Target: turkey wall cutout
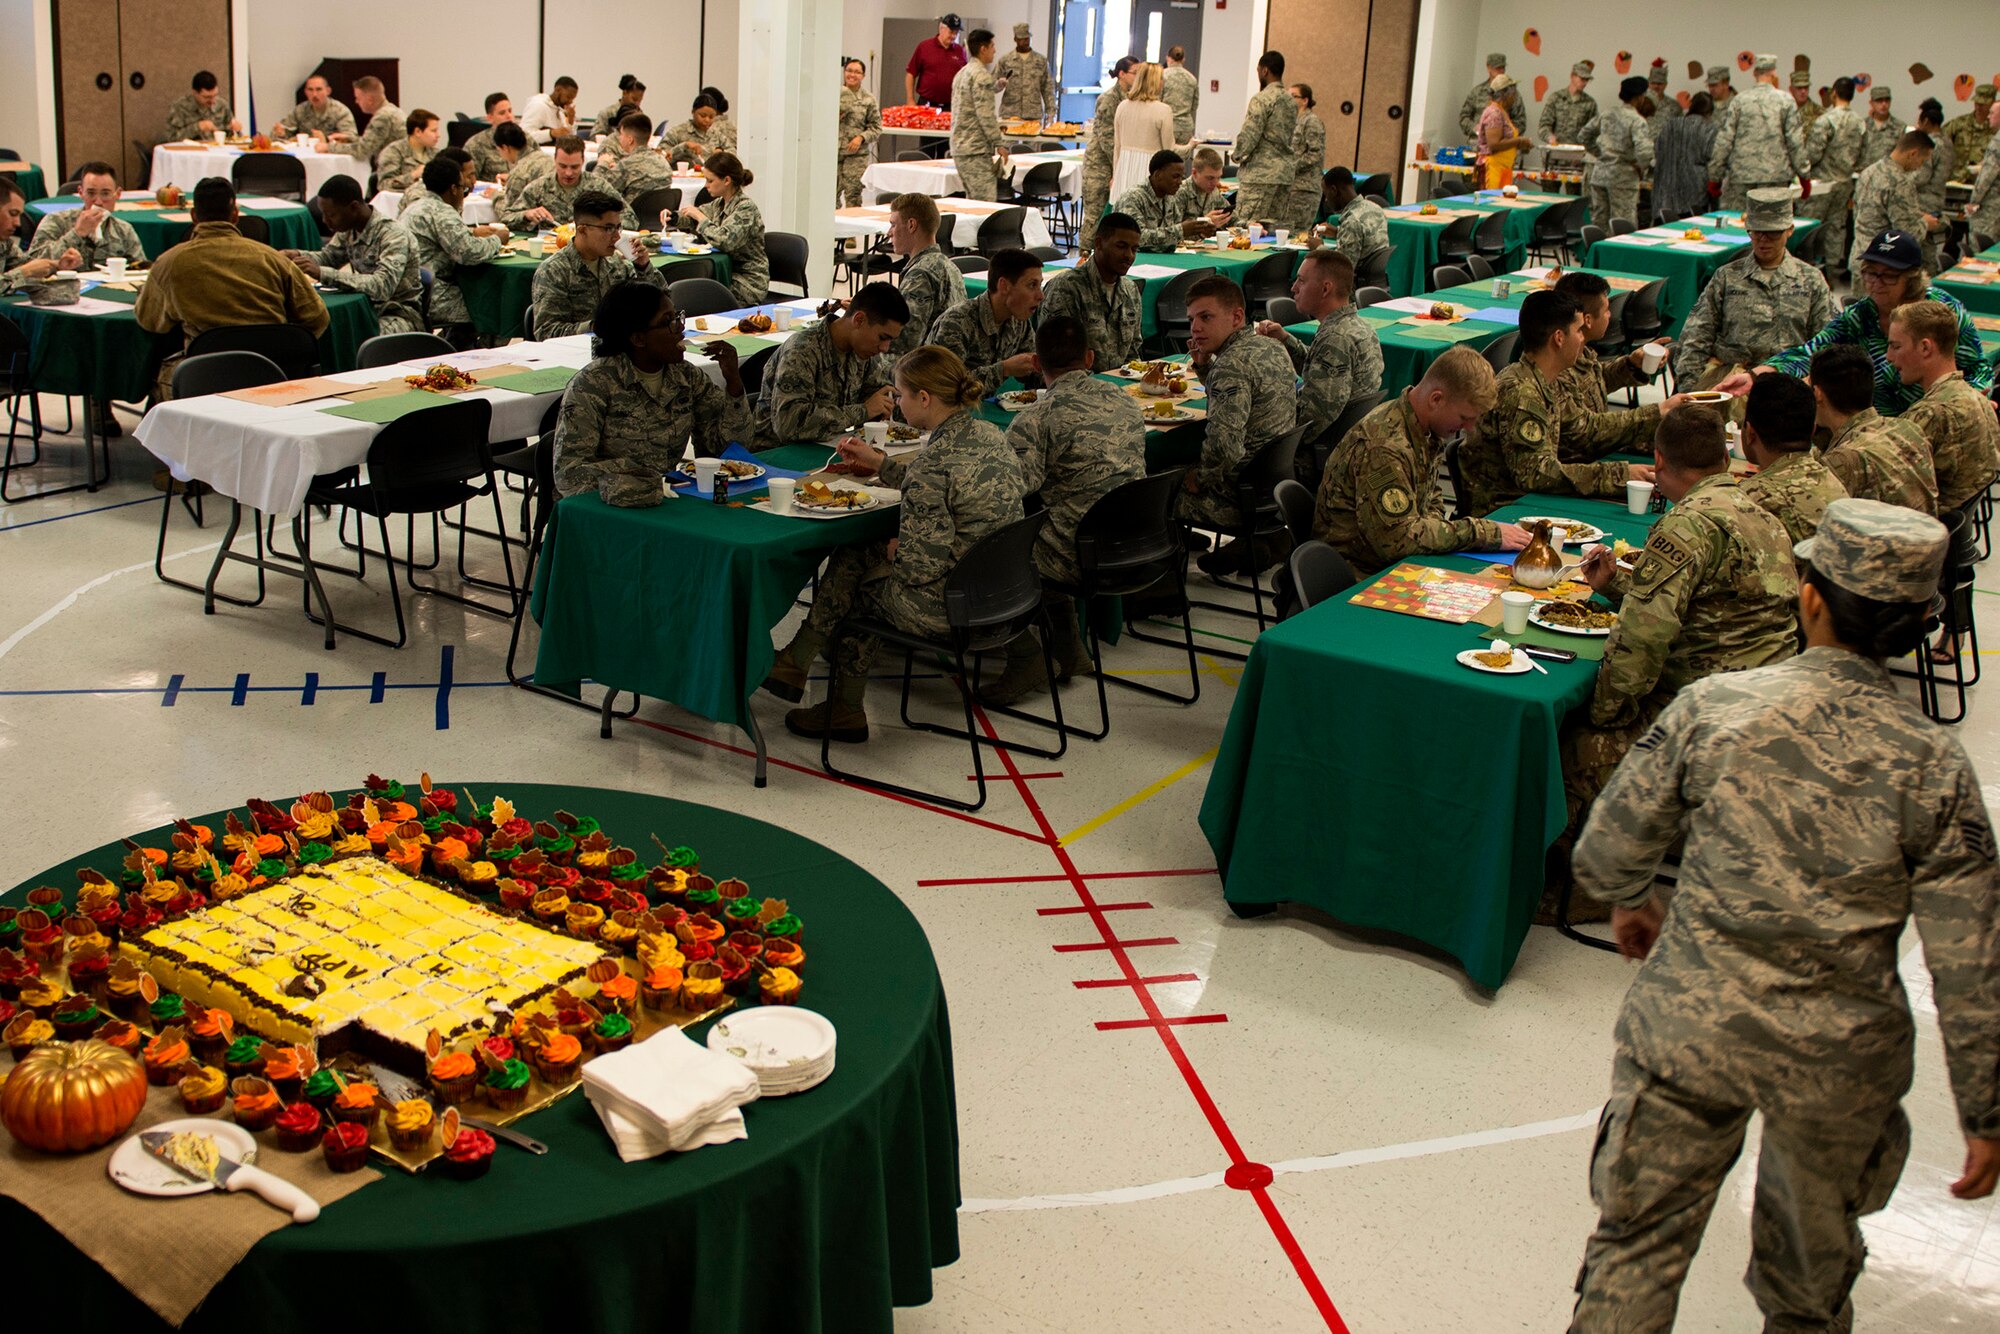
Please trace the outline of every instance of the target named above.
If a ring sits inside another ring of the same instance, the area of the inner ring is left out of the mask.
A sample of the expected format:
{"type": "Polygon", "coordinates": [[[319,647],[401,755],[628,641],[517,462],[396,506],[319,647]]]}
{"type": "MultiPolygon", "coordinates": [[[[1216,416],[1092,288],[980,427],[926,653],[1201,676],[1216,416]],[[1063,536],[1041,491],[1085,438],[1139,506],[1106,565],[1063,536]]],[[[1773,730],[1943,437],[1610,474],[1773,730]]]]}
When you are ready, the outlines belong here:
{"type": "Polygon", "coordinates": [[[1614,60],[1614,68],[1619,75],[1628,75],[1631,71],[1633,58],[1631,52],[1621,49],[1617,54],[1614,60]]]}
{"type": "Polygon", "coordinates": [[[1544,100],[1549,86],[1549,78],[1545,75],[1537,75],[1534,81],[1533,87],[1534,99],[1539,103],[1544,100]]]}
{"type": "Polygon", "coordinates": [[[1872,74],[1862,72],[1851,76],[1857,90],[1864,90],[1872,86],[1873,81],[1872,74]]]}
{"type": "Polygon", "coordinates": [[[1750,72],[1754,63],[1755,53],[1746,50],[1739,52],[1736,58],[1738,69],[1743,72],[1750,72]]]}
{"type": "Polygon", "coordinates": [[[1957,100],[1961,102],[1968,101],[1975,85],[1974,77],[1969,74],[1959,74],[1954,81],[1954,92],[1957,100]]]}
{"type": "Polygon", "coordinates": [[[1532,27],[1525,30],[1523,37],[1524,48],[1530,53],[1539,56],[1541,52],[1541,37],[1538,30],[1532,27]]]}
{"type": "Polygon", "coordinates": [[[1793,68],[1795,72],[1810,72],[1810,56],[1802,53],[1794,56],[1793,68]]]}

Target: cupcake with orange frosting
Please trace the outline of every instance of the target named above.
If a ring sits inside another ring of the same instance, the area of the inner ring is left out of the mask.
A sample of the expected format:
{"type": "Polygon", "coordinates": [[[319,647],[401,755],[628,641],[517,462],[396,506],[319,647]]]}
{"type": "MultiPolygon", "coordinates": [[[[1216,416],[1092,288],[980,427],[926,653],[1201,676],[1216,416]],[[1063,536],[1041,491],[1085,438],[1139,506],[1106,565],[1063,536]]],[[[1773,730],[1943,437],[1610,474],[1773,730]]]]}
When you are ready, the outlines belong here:
{"type": "Polygon", "coordinates": [[[190,1026],[190,1041],[197,1058],[208,1063],[220,1062],[233,1039],[234,1019],[221,1009],[195,1007],[190,1026]]]}
{"type": "Polygon", "coordinates": [[[436,1123],[436,1118],[431,1103],[420,1098],[398,1101],[385,1117],[391,1144],[400,1151],[416,1152],[429,1146],[436,1123]]]}
{"type": "Polygon", "coordinates": [[[478,1075],[478,1065],[472,1056],[463,1052],[446,1052],[429,1066],[429,1080],[431,1087],[440,1099],[449,1105],[461,1105],[471,1097],[478,1075]]]}
{"type": "Polygon", "coordinates": [[[304,1066],[305,1054],[303,1049],[295,1046],[269,1047],[264,1053],[262,1076],[271,1083],[281,1099],[288,1103],[300,1097],[305,1075],[304,1066]]]}
{"type": "Polygon", "coordinates": [[[123,1019],[111,1018],[96,1033],[97,1038],[137,1059],[146,1042],[146,1034],[135,1025],[123,1019]]]}
{"type": "Polygon", "coordinates": [[[630,1018],[635,1012],[638,988],[637,983],[633,977],[621,971],[617,976],[608,979],[599,986],[596,998],[597,1007],[601,1010],[610,1010],[630,1018]]]}
{"type": "Polygon", "coordinates": [[[534,1068],[548,1084],[560,1087],[572,1082],[578,1076],[583,1052],[583,1044],[577,1037],[565,1032],[557,1032],[546,1039],[534,1051],[534,1068]]]}
{"type": "Polygon", "coordinates": [[[351,1172],[360,1169],[365,1163],[368,1150],[369,1130],[357,1122],[337,1122],[327,1128],[320,1143],[328,1169],[338,1173],[351,1172]]]}
{"type": "Polygon", "coordinates": [[[335,1121],[361,1125],[365,1130],[372,1130],[381,1116],[379,1089],[374,1084],[364,1081],[355,1081],[348,1084],[334,1096],[331,1111],[335,1121]]]}
{"type": "Polygon", "coordinates": [[[726,928],[707,912],[691,912],[686,924],[694,940],[713,944],[723,939],[726,934],[726,928]]]}
{"type": "Polygon", "coordinates": [[[191,1114],[206,1115],[219,1110],[228,1092],[228,1081],[221,1070],[205,1064],[182,1076],[178,1082],[178,1089],[186,1110],[191,1114]]]}
{"type": "Polygon", "coordinates": [[[763,1002],[770,1005],[793,1005],[797,1003],[802,986],[801,979],[791,969],[779,967],[766,970],[759,979],[760,994],[763,1002]]]}
{"type": "Polygon", "coordinates": [[[269,1128],[283,1111],[283,1103],[269,1081],[255,1076],[243,1076],[232,1081],[233,1109],[236,1121],[251,1133],[259,1133],[269,1128]]]}
{"type": "Polygon", "coordinates": [[[169,1026],[157,1034],[143,1049],[141,1057],[150,1084],[159,1087],[167,1087],[178,1079],[184,1067],[192,1060],[192,1051],[179,1026],[169,1026]]]}
{"type": "Polygon", "coordinates": [[[677,1004],[684,979],[681,968],[670,964],[663,964],[650,969],[639,986],[640,1002],[648,1009],[657,1011],[671,1008],[677,1004]]]}
{"type": "Polygon", "coordinates": [[[773,938],[766,941],[762,950],[761,961],[767,967],[782,967],[798,973],[806,957],[804,950],[794,941],[773,938]]]}

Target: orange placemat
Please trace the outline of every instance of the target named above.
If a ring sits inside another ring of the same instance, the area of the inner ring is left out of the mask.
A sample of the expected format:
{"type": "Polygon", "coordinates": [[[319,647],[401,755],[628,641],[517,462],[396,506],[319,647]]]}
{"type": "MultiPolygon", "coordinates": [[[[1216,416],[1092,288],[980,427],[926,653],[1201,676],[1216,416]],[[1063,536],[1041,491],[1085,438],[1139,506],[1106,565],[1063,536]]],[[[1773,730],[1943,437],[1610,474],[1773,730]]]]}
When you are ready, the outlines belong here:
{"type": "Polygon", "coordinates": [[[1405,563],[1400,564],[1348,599],[1355,605],[1464,625],[1485,610],[1500,592],[1512,585],[1511,577],[1479,573],[1467,573],[1405,563]]]}

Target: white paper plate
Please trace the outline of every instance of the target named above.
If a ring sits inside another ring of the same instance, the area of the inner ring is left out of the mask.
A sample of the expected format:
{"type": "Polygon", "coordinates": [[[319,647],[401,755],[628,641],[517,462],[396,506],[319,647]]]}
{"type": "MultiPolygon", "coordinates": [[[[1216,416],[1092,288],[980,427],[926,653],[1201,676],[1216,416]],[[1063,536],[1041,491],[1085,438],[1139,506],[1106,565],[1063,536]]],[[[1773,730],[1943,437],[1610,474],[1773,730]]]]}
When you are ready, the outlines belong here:
{"type": "MultiPolygon", "coordinates": [[[[125,1138],[106,1163],[109,1176],[119,1185],[138,1194],[161,1197],[181,1197],[214,1191],[214,1183],[193,1181],[147,1151],[136,1133],[125,1138]]],[[[171,1133],[185,1131],[213,1136],[220,1153],[241,1163],[255,1163],[258,1149],[253,1136],[239,1125],[213,1117],[191,1117],[159,1123],[145,1128],[148,1133],[171,1133]]]]}
{"type": "Polygon", "coordinates": [[[1482,673],[1508,675],[1523,674],[1532,670],[1532,666],[1526,654],[1517,647],[1513,651],[1510,665],[1503,668],[1492,667],[1478,661],[1475,654],[1491,651],[1487,649],[1474,649],[1462,651],[1455,656],[1460,665],[1482,673]]]}
{"type": "Polygon", "coordinates": [[[1544,619],[1542,615],[1542,603],[1538,603],[1530,612],[1529,621],[1538,627],[1555,633],[1585,637],[1607,637],[1611,628],[1593,629],[1570,626],[1544,619]]]}
{"type": "Polygon", "coordinates": [[[998,405],[1004,411],[1011,413],[1022,411],[1040,401],[1040,394],[1035,391],[1012,391],[998,395],[998,405]]]}
{"type": "Polygon", "coordinates": [[[794,1006],[760,1006],[719,1020],[708,1033],[707,1045],[713,1050],[730,1054],[756,1071],[782,1075],[787,1069],[826,1061],[835,1051],[836,1037],[832,1023],[816,1012],[794,1006]]]}
{"type": "Polygon", "coordinates": [[[1523,517],[1514,521],[1518,526],[1526,528],[1538,522],[1548,522],[1551,526],[1564,529],[1567,535],[1566,541],[1581,544],[1601,542],[1607,534],[1600,528],[1584,521],[1553,516],[1536,515],[1523,517]]]}

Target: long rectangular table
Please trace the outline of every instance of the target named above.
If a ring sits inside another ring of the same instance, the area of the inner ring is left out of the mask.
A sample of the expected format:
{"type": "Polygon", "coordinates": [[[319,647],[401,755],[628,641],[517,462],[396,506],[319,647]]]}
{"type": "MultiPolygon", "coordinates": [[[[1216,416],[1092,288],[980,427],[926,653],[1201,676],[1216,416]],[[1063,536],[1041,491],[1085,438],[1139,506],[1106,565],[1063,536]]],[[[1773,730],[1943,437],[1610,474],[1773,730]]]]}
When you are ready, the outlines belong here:
{"type": "MultiPolygon", "coordinates": [[[[1582,258],[1592,266],[1667,278],[1667,301],[1679,314],[1667,331],[1675,335],[1703,288],[1718,269],[1749,252],[1749,234],[1742,229],[1740,212],[1719,211],[1597,242],[1582,258]],[[1677,235],[1689,229],[1701,230],[1704,239],[1698,243],[1651,235],[1661,232],[1677,235]],[[1688,244],[1715,249],[1687,249],[1688,244]]],[[[1803,249],[1820,224],[1814,219],[1798,218],[1788,246],[1795,253],[1803,249]]]]}
{"type": "MultiPolygon", "coordinates": [[[[1142,333],[1150,338],[1158,333],[1157,304],[1161,291],[1184,272],[1210,267],[1241,284],[1247,271],[1262,259],[1282,249],[1265,242],[1248,251],[1205,246],[1185,246],[1172,253],[1141,251],[1128,275],[1141,285],[1142,333]]],[[[965,278],[968,294],[982,293],[988,289],[984,276],[977,274],[965,278]]],[[[1302,245],[1289,245],[1281,250],[1291,253],[1294,274],[1306,251],[1302,245]]],[[[1048,263],[1047,268],[1074,268],[1078,262],[1074,257],[1048,263]]]]}
{"type": "MultiPolygon", "coordinates": [[[[149,259],[156,259],[167,249],[186,239],[194,224],[185,204],[172,208],[160,205],[150,191],[123,191],[115,210],[117,218],[133,227],[149,259]]],[[[243,214],[263,219],[269,228],[269,244],[275,248],[317,251],[322,244],[317,225],[304,205],[256,195],[240,195],[237,201],[243,214]]],[[[81,209],[84,202],[76,195],[63,195],[38,200],[28,205],[27,211],[40,219],[81,209]]]]}
{"type": "MultiPolygon", "coordinates": [[[[538,244],[530,249],[512,249],[489,263],[461,268],[455,276],[476,332],[498,338],[521,335],[523,317],[533,301],[533,278],[547,255],[538,244]]],[[[715,280],[727,286],[733,270],[730,256],[718,250],[697,256],[656,253],[651,256],[651,265],[666,272],[669,281],[673,281],[672,269],[701,261],[709,265],[715,280]]]]}
{"type": "Polygon", "coordinates": [[[1969,310],[1978,315],[2000,317],[2000,245],[1996,245],[1932,278],[1933,283],[1948,292],[1969,310]]]}
{"type": "MultiPolygon", "coordinates": [[[[233,179],[234,164],[250,150],[235,146],[186,142],[154,146],[149,184],[155,189],[170,183],[188,191],[208,176],[233,179]]],[[[334,175],[347,175],[365,188],[370,171],[369,164],[343,151],[323,152],[293,144],[260,151],[285,154],[300,160],[305,172],[304,197],[313,198],[322,184],[334,175]]]]}
{"type": "Polygon", "coordinates": [[[1390,240],[1394,248],[1387,274],[1391,296],[1405,296],[1429,292],[1431,271],[1440,263],[1439,242],[1456,214],[1473,213],[1485,217],[1497,213],[1505,213],[1504,239],[1507,249],[1495,267],[1503,271],[1521,267],[1526,261],[1536,223],[1549,209],[1569,207],[1575,197],[1523,191],[1514,201],[1507,201],[1497,190],[1480,192],[1398,205],[1386,210],[1390,240]],[[1443,216],[1422,214],[1421,209],[1434,205],[1443,216]]]}
{"type": "MultiPolygon", "coordinates": [[[[1019,207],[1023,209],[1021,229],[1023,243],[1028,248],[1050,247],[1052,242],[1046,221],[1038,210],[1029,206],[1007,203],[940,198],[936,201],[940,214],[939,243],[960,250],[976,249],[979,229],[989,217],[1004,210],[1019,207]]],[[[890,208],[885,204],[847,206],[837,209],[834,216],[834,236],[839,239],[875,237],[887,233],[891,219],[890,208]]]]}
{"type": "MultiPolygon", "coordinates": [[[[1264,631],[1250,652],[1201,810],[1199,822],[1218,858],[1226,900],[1247,904],[1291,901],[1309,905],[1353,926],[1394,932],[1446,952],[1481,986],[1496,990],[1507,977],[1543,893],[1545,854],[1567,821],[1558,738],[1566,715],[1587,700],[1595,678],[1595,662],[1547,663],[1548,674],[1486,675],[1461,667],[1454,655],[1484,645],[1470,627],[1352,605],[1350,592],[1264,631]]],[[[1583,519],[1638,545],[1654,521],[1603,501],[1532,495],[1493,514],[1499,520],[1542,513],[1583,519]]],[[[1461,556],[1415,557],[1415,563],[1472,571],[1481,564],[1461,556]]]]}

